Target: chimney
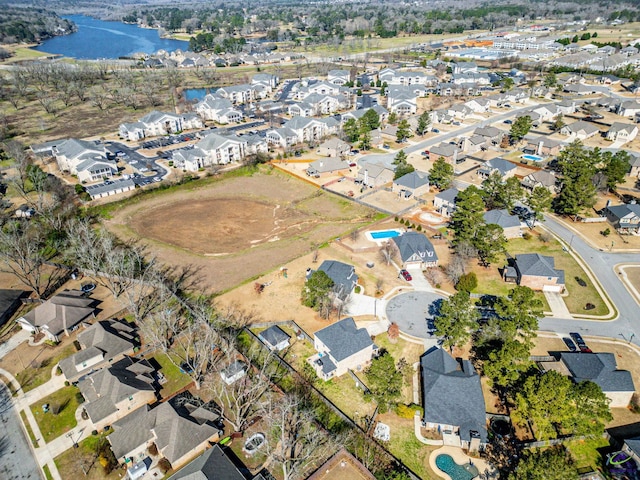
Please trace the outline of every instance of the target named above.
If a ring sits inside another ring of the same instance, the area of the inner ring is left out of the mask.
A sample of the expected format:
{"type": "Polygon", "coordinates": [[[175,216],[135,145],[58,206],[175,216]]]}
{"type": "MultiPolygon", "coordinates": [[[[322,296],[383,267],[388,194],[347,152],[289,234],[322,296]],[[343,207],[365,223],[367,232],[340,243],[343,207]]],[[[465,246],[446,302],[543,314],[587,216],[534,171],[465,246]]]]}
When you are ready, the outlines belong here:
{"type": "Polygon", "coordinates": [[[364,178],[363,183],[368,186],[369,185],[368,178],[368,171],[369,170],[365,169],[364,174],[364,178]]]}
{"type": "Polygon", "coordinates": [[[456,148],[454,148],[453,159],[454,163],[457,162],[458,156],[458,149],[456,148]]]}
{"type": "Polygon", "coordinates": [[[538,148],[536,154],[539,156],[543,155],[542,154],[542,149],[544,144],[544,140],[540,140],[539,143],[538,148]]]}
{"type": "Polygon", "coordinates": [[[606,203],[606,204],[605,208],[609,207],[611,205],[611,201],[609,198],[606,203]]]}

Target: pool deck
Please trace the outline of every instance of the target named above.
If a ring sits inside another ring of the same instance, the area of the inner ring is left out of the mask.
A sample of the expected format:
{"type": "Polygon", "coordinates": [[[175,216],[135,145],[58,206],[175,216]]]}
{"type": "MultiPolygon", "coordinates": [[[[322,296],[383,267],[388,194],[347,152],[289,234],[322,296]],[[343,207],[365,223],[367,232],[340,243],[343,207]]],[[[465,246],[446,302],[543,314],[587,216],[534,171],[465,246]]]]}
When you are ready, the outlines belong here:
{"type": "Polygon", "coordinates": [[[432,452],[429,458],[429,464],[433,471],[442,478],[447,480],[451,480],[450,476],[443,472],[436,466],[435,459],[438,455],[447,454],[451,456],[457,464],[461,465],[468,464],[470,459],[479,471],[481,475],[486,475],[482,478],[494,479],[498,479],[498,473],[489,463],[482,459],[471,457],[465,454],[461,448],[449,446],[443,446],[443,447],[432,452]]]}

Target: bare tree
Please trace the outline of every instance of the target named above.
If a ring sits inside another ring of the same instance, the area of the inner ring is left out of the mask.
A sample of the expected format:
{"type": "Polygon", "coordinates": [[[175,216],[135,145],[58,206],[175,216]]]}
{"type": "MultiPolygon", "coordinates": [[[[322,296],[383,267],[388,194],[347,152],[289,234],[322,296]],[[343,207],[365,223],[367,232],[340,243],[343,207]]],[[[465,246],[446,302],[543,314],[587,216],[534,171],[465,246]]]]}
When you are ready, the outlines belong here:
{"type": "Polygon", "coordinates": [[[34,291],[38,298],[45,296],[67,272],[65,270],[46,263],[49,259],[46,253],[51,250],[46,248],[47,244],[46,236],[48,232],[38,225],[24,221],[12,221],[0,230],[0,270],[6,272],[14,274],[19,281],[34,291]]]}
{"type": "Polygon", "coordinates": [[[268,423],[273,439],[266,444],[267,456],[267,462],[275,463],[280,466],[284,480],[304,478],[306,470],[314,463],[327,457],[335,450],[335,441],[316,424],[313,413],[308,410],[301,398],[294,394],[287,394],[275,401],[269,402],[263,410],[263,417],[268,423]]]}
{"type": "MultiPolygon", "coordinates": [[[[255,344],[247,355],[250,360],[251,366],[245,376],[228,386],[218,375],[214,375],[212,379],[206,383],[206,389],[220,409],[220,415],[231,424],[235,431],[241,432],[246,429],[250,420],[265,408],[267,403],[274,400],[269,398],[272,387],[272,382],[277,381],[286,373],[276,360],[274,354],[265,351],[255,344]]],[[[219,366],[225,366],[238,359],[238,353],[233,349],[229,349],[222,362],[218,362],[219,366]]]]}
{"type": "Polygon", "coordinates": [[[381,247],[379,251],[379,257],[381,261],[387,265],[391,265],[397,256],[397,250],[391,242],[385,242],[381,247]]]}
{"type": "Polygon", "coordinates": [[[445,268],[445,272],[452,284],[456,285],[460,278],[465,272],[465,265],[466,263],[462,257],[457,255],[453,255],[450,260],[449,264],[445,268]]]}

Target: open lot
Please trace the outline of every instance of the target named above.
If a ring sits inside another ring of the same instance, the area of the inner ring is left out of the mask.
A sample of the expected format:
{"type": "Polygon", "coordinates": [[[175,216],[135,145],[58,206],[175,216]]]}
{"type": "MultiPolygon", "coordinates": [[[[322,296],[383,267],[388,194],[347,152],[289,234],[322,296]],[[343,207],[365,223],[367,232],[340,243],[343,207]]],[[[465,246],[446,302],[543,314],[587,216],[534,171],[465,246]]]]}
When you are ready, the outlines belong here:
{"type": "Polygon", "coordinates": [[[104,222],[108,228],[123,238],[140,239],[165,263],[171,265],[191,265],[199,270],[203,288],[213,292],[220,292],[281,266],[329,240],[372,221],[375,217],[374,211],[326,193],[285,174],[266,168],[243,176],[239,172],[220,178],[203,179],[196,184],[158,191],[138,197],[132,202],[111,210],[112,218],[104,222]]]}

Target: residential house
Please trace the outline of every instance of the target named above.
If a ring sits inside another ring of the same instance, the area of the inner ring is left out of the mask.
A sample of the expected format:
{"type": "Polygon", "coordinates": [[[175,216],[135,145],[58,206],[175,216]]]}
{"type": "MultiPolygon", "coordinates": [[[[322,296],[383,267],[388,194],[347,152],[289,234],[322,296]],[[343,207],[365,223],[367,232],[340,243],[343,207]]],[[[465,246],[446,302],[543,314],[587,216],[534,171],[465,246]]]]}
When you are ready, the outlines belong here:
{"type": "Polygon", "coordinates": [[[504,236],[508,239],[522,237],[522,226],[519,217],[516,215],[512,215],[505,209],[496,210],[491,210],[484,213],[483,217],[487,225],[491,225],[491,224],[500,226],[503,230],[504,236]]]}
{"type": "Polygon", "coordinates": [[[418,89],[414,86],[395,86],[388,89],[387,94],[387,109],[392,113],[396,113],[397,115],[406,116],[416,114],[417,110],[417,98],[420,93],[426,92],[426,91],[418,89]]]}
{"type": "Polygon", "coordinates": [[[557,193],[557,188],[556,186],[557,180],[554,172],[545,170],[539,170],[526,175],[521,181],[521,185],[526,189],[530,191],[537,187],[542,187],[548,189],[552,194],[557,193]]]}
{"type": "Polygon", "coordinates": [[[610,205],[605,207],[602,212],[615,229],[620,233],[629,234],[636,234],[640,232],[640,204],[624,204],[620,205],[610,205]]]}
{"type": "Polygon", "coordinates": [[[558,114],[569,115],[574,114],[577,110],[577,106],[575,100],[565,99],[555,104],[558,114]]]}
{"type": "MultiPolygon", "coordinates": [[[[226,450],[222,448],[219,444],[215,444],[210,449],[189,463],[177,472],[170,476],[168,480],[247,480],[242,471],[247,471],[246,467],[240,469],[226,453],[226,450]]],[[[251,480],[263,480],[262,474],[259,474],[254,477],[250,476],[251,480]]]]}
{"type": "Polygon", "coordinates": [[[350,480],[375,480],[376,478],[367,468],[344,448],[342,448],[317,469],[311,476],[307,477],[307,480],[328,480],[331,478],[336,479],[340,477],[349,470],[350,480]]]}
{"type": "Polygon", "coordinates": [[[441,143],[441,144],[432,146],[429,151],[429,158],[432,162],[442,157],[446,162],[454,165],[465,156],[460,154],[460,150],[458,146],[453,144],[447,143],[441,143]]]}
{"type": "Polygon", "coordinates": [[[571,352],[560,352],[560,360],[567,368],[573,381],[577,383],[584,381],[590,381],[598,385],[610,401],[609,408],[627,408],[636,389],[631,374],[628,370],[618,370],[615,354],[607,352],[595,353],[571,352]]]}
{"type": "Polygon", "coordinates": [[[335,96],[341,94],[341,87],[335,84],[330,83],[326,82],[318,82],[308,86],[306,90],[307,91],[303,91],[305,96],[313,94],[328,95],[333,95],[335,96]]]}
{"type": "Polygon", "coordinates": [[[592,123],[580,120],[568,125],[563,126],[560,131],[564,135],[570,136],[581,140],[585,140],[599,133],[598,127],[592,123]]]}
{"type": "Polygon", "coordinates": [[[421,362],[423,421],[427,428],[436,429],[442,436],[445,444],[464,448],[473,451],[480,451],[488,441],[486,412],[480,377],[469,360],[456,360],[443,349],[437,347],[433,347],[421,357],[421,362]]]}
{"type": "Polygon", "coordinates": [[[343,141],[336,137],[333,137],[320,144],[316,152],[317,154],[322,156],[342,158],[348,154],[351,149],[351,145],[348,143],[343,141]]]}
{"type": "Polygon", "coordinates": [[[630,170],[628,174],[629,176],[634,177],[640,177],[640,155],[638,155],[630,154],[631,158],[630,170]]]}
{"type": "Polygon", "coordinates": [[[202,128],[203,126],[201,119],[196,114],[190,113],[186,113],[181,115],[172,113],[156,111],[153,111],[148,114],[140,118],[138,122],[121,124],[119,130],[120,137],[133,141],[148,137],[165,135],[191,129],[202,128]]]}
{"type": "Polygon", "coordinates": [[[487,98],[481,97],[477,97],[465,102],[466,106],[475,113],[485,113],[490,111],[491,103],[487,98]]]}
{"type": "Polygon", "coordinates": [[[600,87],[596,87],[591,85],[577,83],[579,84],[567,84],[563,86],[563,91],[568,93],[580,95],[591,95],[600,91],[600,87]]]}
{"type": "Polygon", "coordinates": [[[114,431],[107,438],[110,443],[114,455],[120,463],[134,464],[146,457],[148,448],[154,443],[160,455],[168,460],[174,469],[178,469],[210,446],[210,442],[218,441],[221,431],[213,425],[218,417],[202,407],[198,408],[190,404],[177,408],[171,401],[161,403],[154,408],[145,406],[134,411],[112,425],[114,431]]]}
{"type": "Polygon", "coordinates": [[[0,289],[0,326],[4,325],[18,309],[22,304],[21,299],[26,296],[24,291],[20,290],[6,289],[0,289]]]}
{"type": "Polygon", "coordinates": [[[280,128],[274,129],[267,131],[266,135],[266,139],[267,143],[271,146],[286,148],[295,145],[300,142],[297,133],[291,129],[286,127],[282,127],[280,128]]]}
{"type": "Polygon", "coordinates": [[[124,321],[112,319],[97,322],[89,326],[77,335],[77,341],[81,348],[80,351],[60,361],[59,366],[67,381],[74,382],[84,375],[92,371],[118,360],[126,355],[132,355],[139,342],[135,328],[130,324],[124,321]]]}
{"type": "Polygon", "coordinates": [[[488,146],[486,142],[486,138],[480,135],[475,135],[475,134],[469,137],[462,137],[459,142],[461,150],[467,154],[471,154],[486,150],[488,146]]]}
{"type": "Polygon", "coordinates": [[[490,85],[491,82],[488,74],[484,73],[472,72],[466,72],[464,73],[456,73],[452,74],[451,79],[451,83],[456,84],[465,84],[490,85]]]}
{"type": "Polygon", "coordinates": [[[558,110],[556,105],[551,104],[543,105],[533,109],[532,112],[538,115],[540,121],[550,121],[554,119],[558,114],[558,110]]]}
{"type": "Polygon", "coordinates": [[[377,188],[388,184],[393,181],[395,174],[394,170],[383,163],[374,163],[368,162],[359,169],[357,176],[357,180],[365,186],[372,188],[377,188]]]}
{"type": "Polygon", "coordinates": [[[326,380],[343,375],[349,370],[361,371],[365,369],[378,349],[371,339],[370,333],[364,328],[357,328],[353,318],[345,318],[316,332],[314,336],[314,348],[318,353],[307,360],[314,368],[319,377],[326,380]]]}
{"type": "Polygon", "coordinates": [[[489,126],[487,127],[479,127],[474,130],[474,135],[478,135],[484,138],[487,145],[499,145],[505,133],[501,130],[495,127],[489,126]]]}
{"type": "Polygon", "coordinates": [[[245,376],[248,369],[248,365],[244,362],[240,360],[236,360],[224,368],[220,372],[220,376],[227,385],[231,385],[245,376]]]}
{"type": "Polygon", "coordinates": [[[385,123],[388,117],[389,112],[383,107],[377,104],[370,108],[365,108],[349,111],[341,114],[341,120],[343,125],[347,119],[352,118],[357,121],[368,111],[372,108],[378,115],[381,123],[385,123]]]}
{"type": "Polygon", "coordinates": [[[155,370],[147,360],[137,360],[130,357],[125,357],[106,368],[101,369],[87,375],[78,382],[78,387],[86,401],[83,406],[93,425],[95,430],[101,430],[128,415],[134,410],[156,402],[156,381],[154,376],[155,370]]]}
{"type": "Polygon", "coordinates": [[[437,266],[438,261],[438,257],[432,244],[424,234],[416,232],[410,231],[392,239],[398,250],[404,268],[411,265],[417,265],[423,268],[437,266]]]}
{"type": "Polygon", "coordinates": [[[428,173],[417,171],[413,171],[393,181],[392,187],[392,191],[397,193],[402,198],[418,197],[429,192],[429,178],[428,173]]]}
{"type": "Polygon", "coordinates": [[[350,82],[351,78],[350,72],[347,70],[330,70],[327,75],[327,81],[335,85],[342,86],[350,82]]]}
{"type": "Polygon", "coordinates": [[[562,148],[562,142],[543,136],[538,136],[536,137],[532,137],[526,138],[527,144],[524,149],[525,153],[535,154],[541,156],[557,156],[562,148]]]}
{"type": "Polygon", "coordinates": [[[290,346],[290,336],[277,325],[272,325],[258,334],[259,339],[272,351],[281,351],[290,346]]]}
{"type": "Polygon", "coordinates": [[[633,124],[629,124],[618,122],[614,122],[606,133],[606,139],[613,141],[618,141],[624,143],[632,141],[636,137],[638,133],[638,127],[633,124]]]}
{"type": "Polygon", "coordinates": [[[309,103],[305,102],[295,102],[288,105],[287,112],[290,116],[311,117],[315,116],[317,114],[315,106],[309,103]]]}
{"type": "MultiPolygon", "coordinates": [[[[283,128],[287,128],[294,132],[297,138],[297,143],[306,142],[315,142],[319,141],[331,133],[331,131],[327,123],[322,119],[308,118],[296,116],[285,123],[283,128]]],[[[267,134],[267,141],[269,141],[269,131],[267,134]]]]}
{"type": "Polygon", "coordinates": [[[465,73],[478,73],[478,65],[474,62],[454,62],[452,65],[452,73],[456,74],[465,73]]]}
{"type": "Polygon", "coordinates": [[[90,196],[92,200],[122,193],[134,190],[136,186],[135,182],[129,177],[125,175],[125,177],[113,180],[107,180],[103,183],[86,186],[85,190],[90,196]]]}
{"type": "Polygon", "coordinates": [[[624,117],[635,117],[640,111],[640,104],[635,100],[628,100],[620,103],[617,109],[617,114],[624,117]]]}
{"type": "Polygon", "coordinates": [[[115,160],[107,158],[107,152],[105,146],[97,142],[79,140],[75,139],[69,139],[63,141],[52,147],[52,153],[55,158],[60,170],[77,176],[79,181],[83,182],[93,182],[105,179],[110,178],[118,172],[115,160]]]}
{"type": "Polygon", "coordinates": [[[346,171],[350,168],[348,163],[340,158],[332,157],[320,159],[310,163],[308,168],[306,170],[306,175],[315,177],[326,176],[336,175],[342,171],[346,171]]]}
{"type": "Polygon", "coordinates": [[[231,101],[226,98],[222,98],[209,94],[208,93],[203,100],[196,104],[195,109],[198,114],[205,120],[209,120],[221,124],[236,123],[241,121],[243,117],[243,113],[240,110],[233,108],[231,101]]]}
{"type": "Polygon", "coordinates": [[[623,446],[621,450],[625,453],[629,455],[635,462],[637,470],[640,469],[640,436],[631,438],[624,439],[623,446]]]}
{"type": "Polygon", "coordinates": [[[504,279],[508,282],[514,282],[520,285],[529,287],[534,290],[539,290],[551,292],[563,292],[565,287],[565,275],[563,270],[556,269],[554,258],[550,256],[544,256],[537,253],[530,254],[518,254],[512,264],[504,268],[504,279]]]}
{"type": "Polygon", "coordinates": [[[85,320],[94,317],[96,300],[85,296],[84,292],[77,290],[64,290],[20,317],[16,321],[22,328],[35,334],[42,332],[51,341],[58,342],[61,334],[68,335],[76,325],[85,320]]]}
{"type": "Polygon", "coordinates": [[[484,178],[487,178],[495,172],[499,173],[503,180],[505,180],[514,176],[517,169],[517,166],[511,162],[504,159],[498,157],[490,160],[486,162],[483,166],[479,168],[477,174],[484,178]]]}
{"type": "Polygon", "coordinates": [[[338,297],[348,297],[353,291],[358,281],[358,277],[355,272],[355,268],[351,265],[339,261],[331,260],[325,260],[317,270],[322,271],[334,282],[333,291],[338,297]]]}
{"type": "Polygon", "coordinates": [[[450,188],[435,195],[433,201],[435,210],[440,214],[446,217],[450,217],[455,209],[455,203],[457,196],[460,192],[457,188],[450,188]]]}
{"type": "Polygon", "coordinates": [[[302,103],[310,106],[315,115],[330,115],[337,111],[348,107],[348,102],[344,97],[319,94],[311,94],[306,97],[302,103]]]}

